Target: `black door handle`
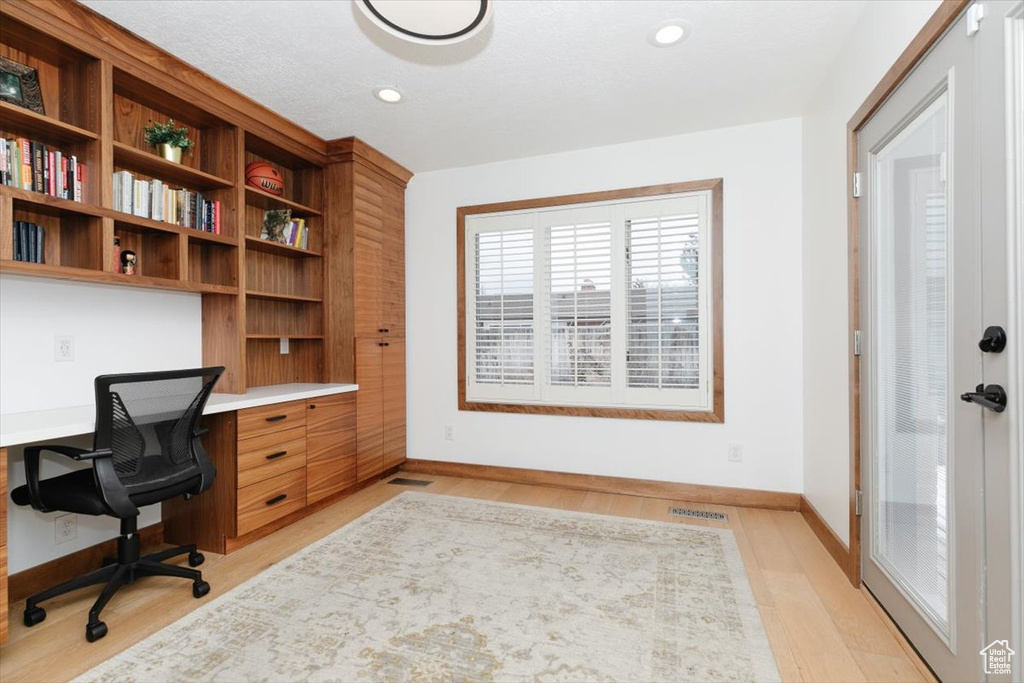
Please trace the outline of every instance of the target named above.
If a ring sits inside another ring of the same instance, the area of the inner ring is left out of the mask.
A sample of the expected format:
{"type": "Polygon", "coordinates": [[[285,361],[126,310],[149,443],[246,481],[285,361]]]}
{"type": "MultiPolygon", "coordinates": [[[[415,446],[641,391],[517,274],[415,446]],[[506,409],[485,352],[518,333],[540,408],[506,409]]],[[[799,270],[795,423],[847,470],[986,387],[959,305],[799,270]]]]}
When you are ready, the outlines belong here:
{"type": "Polygon", "coordinates": [[[983,336],[978,345],[981,351],[988,353],[1000,353],[1005,349],[1007,341],[1006,333],[1002,327],[998,326],[991,326],[985,329],[983,336]]]}
{"type": "Polygon", "coordinates": [[[1006,409],[1007,401],[1007,397],[1004,389],[1000,385],[994,384],[986,386],[980,383],[976,388],[976,392],[969,392],[961,395],[961,400],[971,403],[975,403],[984,407],[997,413],[1002,413],[1006,409]]]}

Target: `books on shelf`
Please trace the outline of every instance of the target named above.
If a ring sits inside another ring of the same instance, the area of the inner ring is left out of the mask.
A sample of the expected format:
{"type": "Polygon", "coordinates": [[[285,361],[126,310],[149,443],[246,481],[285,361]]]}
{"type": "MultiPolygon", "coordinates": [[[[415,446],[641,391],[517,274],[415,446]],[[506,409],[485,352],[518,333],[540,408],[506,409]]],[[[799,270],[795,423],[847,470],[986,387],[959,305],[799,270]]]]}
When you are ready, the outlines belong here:
{"type": "Polygon", "coordinates": [[[4,185],[24,190],[43,193],[54,197],[82,202],[87,179],[87,164],[78,161],[77,155],[69,155],[44,143],[22,138],[0,138],[0,180],[4,185]]]}
{"type": "Polygon", "coordinates": [[[205,198],[201,193],[179,188],[171,188],[161,180],[138,178],[129,171],[123,170],[113,173],[113,208],[117,211],[215,234],[221,234],[221,201],[205,198]]]}
{"type": "Polygon", "coordinates": [[[44,244],[45,230],[43,226],[25,221],[14,221],[13,228],[14,260],[33,263],[44,263],[44,244]]]}
{"type": "Polygon", "coordinates": [[[291,219],[291,209],[269,210],[264,213],[263,227],[259,236],[261,240],[270,241],[302,249],[308,249],[308,236],[309,230],[303,218],[291,219]]]}

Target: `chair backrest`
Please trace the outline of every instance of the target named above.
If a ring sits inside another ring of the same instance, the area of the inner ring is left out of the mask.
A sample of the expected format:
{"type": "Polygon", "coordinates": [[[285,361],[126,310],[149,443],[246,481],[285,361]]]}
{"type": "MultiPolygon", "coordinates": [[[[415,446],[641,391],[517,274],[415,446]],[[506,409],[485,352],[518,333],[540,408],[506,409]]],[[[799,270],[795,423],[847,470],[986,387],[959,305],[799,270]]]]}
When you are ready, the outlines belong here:
{"type": "Polygon", "coordinates": [[[130,495],[162,489],[214,471],[195,434],[206,403],[218,378],[224,370],[223,366],[194,369],[98,376],[95,381],[97,415],[94,448],[111,450],[114,471],[130,495]]]}

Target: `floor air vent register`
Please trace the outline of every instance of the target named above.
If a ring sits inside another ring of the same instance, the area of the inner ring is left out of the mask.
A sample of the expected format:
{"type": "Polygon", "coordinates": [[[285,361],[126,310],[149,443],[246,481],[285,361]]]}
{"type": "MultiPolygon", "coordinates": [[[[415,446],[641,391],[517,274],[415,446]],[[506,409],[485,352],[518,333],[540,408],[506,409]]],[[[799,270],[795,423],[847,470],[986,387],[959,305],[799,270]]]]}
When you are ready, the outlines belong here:
{"type": "Polygon", "coordinates": [[[727,515],[717,512],[687,508],[675,507],[670,507],[669,512],[670,516],[675,516],[702,519],[713,521],[724,522],[728,521],[727,515]]]}

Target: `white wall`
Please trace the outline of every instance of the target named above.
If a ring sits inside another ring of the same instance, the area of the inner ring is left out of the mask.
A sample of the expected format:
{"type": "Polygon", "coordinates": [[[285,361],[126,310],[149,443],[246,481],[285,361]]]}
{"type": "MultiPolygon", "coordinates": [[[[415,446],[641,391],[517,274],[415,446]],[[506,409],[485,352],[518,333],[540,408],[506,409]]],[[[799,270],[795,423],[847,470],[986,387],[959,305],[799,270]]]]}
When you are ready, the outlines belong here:
{"type": "Polygon", "coordinates": [[[93,403],[93,379],[99,374],[193,367],[201,365],[201,297],[197,294],[151,290],[3,275],[0,279],[0,414],[13,413],[93,403]],[[54,361],[54,336],[71,334],[74,338],[74,362],[54,361]]]}
{"type": "Polygon", "coordinates": [[[846,125],[858,107],[938,6],[938,0],[896,0],[868,3],[840,55],[807,106],[803,126],[803,316],[803,394],[806,398],[803,414],[804,493],[844,543],[849,541],[849,411],[848,350],[846,125]]]}
{"type": "MultiPolygon", "coordinates": [[[[93,379],[98,374],[192,367],[201,365],[201,295],[8,276],[0,277],[0,413],[11,413],[93,403],[93,379]],[[74,362],[54,362],[54,335],[74,335],[74,362]]],[[[54,539],[53,513],[47,514],[8,504],[9,572],[14,573],[118,535],[117,519],[79,515],[77,540],[56,546],[54,539]]],[[[8,460],[9,490],[24,483],[23,461],[20,448],[11,448],[8,460]]],[[[47,478],[78,467],[59,456],[44,456],[42,475],[47,478]]],[[[140,527],[160,521],[159,505],[144,509],[139,521],[140,527]]],[[[85,447],[91,445],[91,436],[59,441],[85,447]]]]}
{"type": "Polygon", "coordinates": [[[408,457],[714,485],[797,492],[801,491],[803,386],[801,292],[801,121],[785,120],[491,164],[419,174],[412,179],[407,195],[408,457]],[[457,411],[456,344],[456,208],[464,205],[712,178],[724,177],[724,242],[726,421],[723,425],[463,412],[457,411]],[[744,462],[727,463],[727,446],[731,441],[744,444],[744,462]],[[454,425],[455,443],[445,443],[443,425],[454,425]]]}

